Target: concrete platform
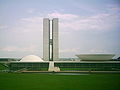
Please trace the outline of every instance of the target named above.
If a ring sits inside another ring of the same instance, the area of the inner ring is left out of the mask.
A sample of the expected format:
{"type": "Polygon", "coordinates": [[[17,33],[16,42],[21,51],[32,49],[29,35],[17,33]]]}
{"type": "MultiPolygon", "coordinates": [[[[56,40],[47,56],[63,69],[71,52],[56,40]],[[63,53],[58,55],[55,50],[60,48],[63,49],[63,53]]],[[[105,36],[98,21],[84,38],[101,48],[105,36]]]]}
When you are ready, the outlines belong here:
{"type": "Polygon", "coordinates": [[[90,74],[95,73],[120,73],[120,71],[60,71],[56,72],[52,71],[21,71],[21,73],[92,73],[90,74]]]}

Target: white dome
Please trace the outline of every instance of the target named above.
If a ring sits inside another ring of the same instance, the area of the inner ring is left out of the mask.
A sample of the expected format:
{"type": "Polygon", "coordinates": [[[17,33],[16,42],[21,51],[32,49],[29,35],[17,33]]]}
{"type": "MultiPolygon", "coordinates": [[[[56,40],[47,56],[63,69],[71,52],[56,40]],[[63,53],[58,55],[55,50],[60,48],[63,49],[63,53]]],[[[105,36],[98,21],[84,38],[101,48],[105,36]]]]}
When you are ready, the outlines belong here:
{"type": "Polygon", "coordinates": [[[39,57],[35,55],[29,55],[24,57],[19,61],[22,62],[43,62],[43,60],[39,57]]]}

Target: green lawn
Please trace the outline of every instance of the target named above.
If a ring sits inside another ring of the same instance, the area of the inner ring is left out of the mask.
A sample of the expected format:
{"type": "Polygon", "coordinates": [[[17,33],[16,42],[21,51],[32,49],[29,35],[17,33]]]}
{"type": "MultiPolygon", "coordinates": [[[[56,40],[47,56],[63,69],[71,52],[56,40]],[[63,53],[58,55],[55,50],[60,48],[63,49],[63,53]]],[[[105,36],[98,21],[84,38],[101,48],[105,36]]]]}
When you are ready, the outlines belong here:
{"type": "Polygon", "coordinates": [[[46,74],[29,74],[13,73],[0,73],[0,90],[120,90],[120,74],[98,74],[82,75],[58,75],[50,74],[52,75],[46,74]]]}

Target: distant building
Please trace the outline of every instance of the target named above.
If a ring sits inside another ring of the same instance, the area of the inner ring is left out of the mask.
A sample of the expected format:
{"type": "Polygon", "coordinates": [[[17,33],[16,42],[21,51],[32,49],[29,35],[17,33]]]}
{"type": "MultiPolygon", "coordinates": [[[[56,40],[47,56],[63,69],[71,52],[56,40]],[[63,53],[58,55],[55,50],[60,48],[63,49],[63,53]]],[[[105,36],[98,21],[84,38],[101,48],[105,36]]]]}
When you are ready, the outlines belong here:
{"type": "Polygon", "coordinates": [[[29,55],[25,57],[24,57],[19,61],[12,61],[9,63],[9,67],[11,71],[49,71],[47,70],[56,72],[65,71],[74,71],[72,72],[77,71],[120,71],[120,61],[110,61],[114,55],[112,54],[93,54],[95,55],[88,54],[76,55],[80,58],[78,59],[68,58],[66,59],[59,59],[59,49],[58,26],[58,18],[54,18],[51,20],[48,18],[44,18],[43,21],[43,61],[40,57],[33,55],[29,55]]]}

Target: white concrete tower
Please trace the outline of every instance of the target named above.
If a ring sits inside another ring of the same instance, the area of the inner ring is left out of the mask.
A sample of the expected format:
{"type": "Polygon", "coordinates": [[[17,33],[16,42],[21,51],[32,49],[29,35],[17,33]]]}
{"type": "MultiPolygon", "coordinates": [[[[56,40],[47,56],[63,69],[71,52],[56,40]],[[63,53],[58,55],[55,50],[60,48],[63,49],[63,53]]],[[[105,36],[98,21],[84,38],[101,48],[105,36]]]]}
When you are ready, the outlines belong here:
{"type": "Polygon", "coordinates": [[[43,21],[43,60],[48,61],[50,60],[50,42],[49,44],[50,40],[50,20],[48,18],[44,18],[43,21]]]}
{"type": "Polygon", "coordinates": [[[53,47],[52,50],[52,55],[53,61],[55,61],[59,60],[59,44],[58,35],[59,37],[58,32],[58,18],[53,18],[52,23],[52,41],[53,45],[51,46],[53,47]]]}
{"type": "Polygon", "coordinates": [[[50,20],[48,18],[44,18],[43,21],[43,60],[48,61],[55,61],[59,60],[59,50],[58,41],[59,43],[58,38],[58,18],[53,18],[53,21],[52,19],[50,23],[50,20]],[[50,25],[51,22],[52,25],[50,25]]]}

